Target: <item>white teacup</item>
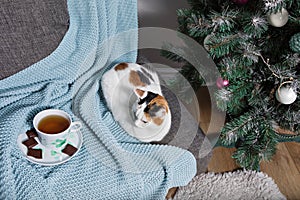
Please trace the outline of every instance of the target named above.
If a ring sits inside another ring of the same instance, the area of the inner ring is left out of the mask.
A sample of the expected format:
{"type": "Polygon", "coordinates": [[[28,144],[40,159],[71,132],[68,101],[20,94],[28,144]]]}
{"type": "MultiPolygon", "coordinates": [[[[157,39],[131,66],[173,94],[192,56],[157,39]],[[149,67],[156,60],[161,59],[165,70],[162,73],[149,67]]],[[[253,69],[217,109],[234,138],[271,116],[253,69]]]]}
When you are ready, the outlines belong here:
{"type": "Polygon", "coordinates": [[[63,149],[67,143],[70,133],[70,132],[74,132],[78,131],[81,127],[82,126],[81,122],[72,122],[71,118],[69,114],[61,110],[53,109],[47,109],[49,110],[44,110],[40,112],[34,117],[33,121],[33,125],[37,133],[39,140],[41,144],[48,148],[55,149],[63,149]]]}

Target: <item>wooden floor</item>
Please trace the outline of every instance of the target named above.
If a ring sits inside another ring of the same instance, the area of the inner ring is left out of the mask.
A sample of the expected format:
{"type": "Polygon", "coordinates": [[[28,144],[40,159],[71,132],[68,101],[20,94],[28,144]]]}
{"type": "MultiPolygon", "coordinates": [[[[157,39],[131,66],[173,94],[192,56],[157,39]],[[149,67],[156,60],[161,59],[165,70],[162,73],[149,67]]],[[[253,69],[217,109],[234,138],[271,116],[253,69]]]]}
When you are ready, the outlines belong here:
{"type": "MultiPolygon", "coordinates": [[[[289,199],[294,200],[300,199],[300,143],[291,142],[287,143],[280,143],[277,148],[277,152],[273,158],[271,162],[264,162],[260,164],[261,171],[267,174],[272,177],[282,193],[289,199]]],[[[220,129],[222,121],[224,114],[219,112],[215,109],[211,109],[211,104],[207,88],[203,87],[199,91],[197,95],[199,99],[200,111],[200,125],[204,132],[208,134],[214,131],[220,129]],[[211,112],[215,113],[214,114],[214,124],[210,124],[211,118],[211,112]],[[215,117],[220,119],[215,120],[215,117]],[[216,121],[221,123],[215,123],[216,121]]],[[[239,168],[231,157],[231,156],[235,149],[232,149],[220,147],[216,147],[213,151],[213,155],[208,166],[208,172],[215,172],[219,173],[231,171],[239,168]]]]}

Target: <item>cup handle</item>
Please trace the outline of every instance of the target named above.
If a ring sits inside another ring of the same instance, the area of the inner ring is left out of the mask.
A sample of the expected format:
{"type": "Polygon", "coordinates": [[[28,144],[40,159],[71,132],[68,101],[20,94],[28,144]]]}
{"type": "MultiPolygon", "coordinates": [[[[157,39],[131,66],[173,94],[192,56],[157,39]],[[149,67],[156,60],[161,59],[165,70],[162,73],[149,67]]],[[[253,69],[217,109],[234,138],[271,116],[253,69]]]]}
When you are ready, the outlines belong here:
{"type": "Polygon", "coordinates": [[[70,132],[75,132],[81,129],[82,127],[82,123],[78,121],[74,122],[72,122],[71,125],[70,132]]]}

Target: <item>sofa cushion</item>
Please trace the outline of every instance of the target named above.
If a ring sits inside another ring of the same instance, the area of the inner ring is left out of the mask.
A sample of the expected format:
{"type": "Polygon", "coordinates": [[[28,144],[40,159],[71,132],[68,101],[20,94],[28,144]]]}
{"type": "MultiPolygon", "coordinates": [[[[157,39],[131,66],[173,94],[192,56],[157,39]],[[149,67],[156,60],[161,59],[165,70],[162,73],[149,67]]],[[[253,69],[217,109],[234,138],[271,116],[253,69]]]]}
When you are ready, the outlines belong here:
{"type": "Polygon", "coordinates": [[[0,10],[0,80],[20,71],[51,54],[57,47],[68,29],[69,19],[66,0],[13,0],[15,1],[7,0],[2,0],[0,10]]]}

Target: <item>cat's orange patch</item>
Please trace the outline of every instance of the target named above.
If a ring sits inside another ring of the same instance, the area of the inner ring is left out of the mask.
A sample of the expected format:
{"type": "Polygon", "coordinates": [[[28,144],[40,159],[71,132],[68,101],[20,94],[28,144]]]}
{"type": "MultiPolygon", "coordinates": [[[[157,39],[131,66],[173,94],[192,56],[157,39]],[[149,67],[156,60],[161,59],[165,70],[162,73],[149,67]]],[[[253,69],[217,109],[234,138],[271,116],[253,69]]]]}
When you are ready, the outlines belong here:
{"type": "Polygon", "coordinates": [[[126,63],[122,63],[118,64],[115,68],[114,67],[115,71],[123,70],[127,68],[128,66],[128,64],[126,63]]]}
{"type": "Polygon", "coordinates": [[[163,119],[159,118],[160,117],[155,117],[154,119],[153,117],[153,122],[157,125],[159,126],[160,125],[163,123],[163,119]]]}
{"type": "Polygon", "coordinates": [[[138,89],[136,89],[136,93],[141,97],[142,97],[145,91],[138,89]]]}
{"type": "Polygon", "coordinates": [[[135,86],[146,86],[146,84],[141,81],[139,74],[135,71],[132,70],[130,71],[129,82],[135,86]]]}
{"type": "Polygon", "coordinates": [[[154,104],[154,103],[158,106],[164,107],[166,111],[167,114],[169,110],[168,108],[168,104],[166,100],[163,96],[158,95],[156,98],[152,99],[152,102],[151,100],[150,104],[154,104]]]}

